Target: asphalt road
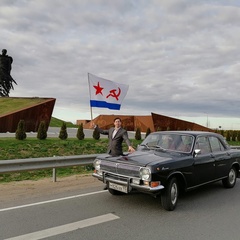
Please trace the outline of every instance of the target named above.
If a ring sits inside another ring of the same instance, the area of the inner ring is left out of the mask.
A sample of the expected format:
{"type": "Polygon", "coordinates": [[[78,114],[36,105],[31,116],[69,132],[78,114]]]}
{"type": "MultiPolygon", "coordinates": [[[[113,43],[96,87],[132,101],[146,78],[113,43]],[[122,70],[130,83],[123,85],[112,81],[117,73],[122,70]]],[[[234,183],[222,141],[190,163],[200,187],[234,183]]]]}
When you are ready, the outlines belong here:
{"type": "Polygon", "coordinates": [[[117,196],[113,196],[106,191],[102,191],[102,186],[77,190],[66,198],[66,192],[62,200],[60,195],[54,200],[49,201],[41,199],[41,202],[22,206],[18,206],[15,199],[15,205],[9,208],[0,208],[0,239],[25,240],[43,239],[56,240],[68,239],[73,240],[101,240],[105,239],[116,240],[144,240],[149,239],[172,240],[240,240],[239,228],[240,198],[240,180],[238,180],[234,189],[227,189],[223,188],[221,182],[215,183],[185,194],[180,197],[177,208],[172,212],[165,211],[161,206],[160,199],[139,193],[134,193],[127,195],[117,196]]]}

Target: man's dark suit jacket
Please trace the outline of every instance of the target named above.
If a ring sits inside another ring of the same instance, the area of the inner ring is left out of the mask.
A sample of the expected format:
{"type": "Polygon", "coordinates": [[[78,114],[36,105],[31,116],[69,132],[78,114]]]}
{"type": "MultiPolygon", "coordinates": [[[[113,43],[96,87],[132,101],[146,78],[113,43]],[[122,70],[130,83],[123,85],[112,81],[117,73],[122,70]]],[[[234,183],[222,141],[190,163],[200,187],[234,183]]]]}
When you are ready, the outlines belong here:
{"type": "Polygon", "coordinates": [[[107,153],[112,155],[115,156],[123,155],[122,145],[123,139],[129,147],[130,145],[131,147],[131,143],[128,137],[128,134],[126,130],[122,128],[119,129],[114,137],[115,138],[112,138],[113,132],[115,128],[113,127],[108,130],[104,130],[96,126],[96,130],[100,132],[99,133],[106,135],[108,135],[109,142],[108,145],[107,153]]]}

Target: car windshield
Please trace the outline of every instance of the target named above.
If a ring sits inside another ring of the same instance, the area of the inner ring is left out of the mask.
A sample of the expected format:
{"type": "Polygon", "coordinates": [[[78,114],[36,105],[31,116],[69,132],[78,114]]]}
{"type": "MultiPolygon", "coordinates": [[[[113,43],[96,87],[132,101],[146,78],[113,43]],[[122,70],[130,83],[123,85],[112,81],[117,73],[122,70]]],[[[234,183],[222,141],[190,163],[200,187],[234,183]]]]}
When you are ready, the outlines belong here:
{"type": "Polygon", "coordinates": [[[173,151],[189,153],[191,151],[193,144],[194,139],[193,136],[185,134],[176,133],[172,134],[168,133],[154,133],[149,135],[148,135],[146,139],[144,140],[140,146],[147,147],[145,148],[151,149],[155,148],[161,150],[169,150],[173,151]]]}

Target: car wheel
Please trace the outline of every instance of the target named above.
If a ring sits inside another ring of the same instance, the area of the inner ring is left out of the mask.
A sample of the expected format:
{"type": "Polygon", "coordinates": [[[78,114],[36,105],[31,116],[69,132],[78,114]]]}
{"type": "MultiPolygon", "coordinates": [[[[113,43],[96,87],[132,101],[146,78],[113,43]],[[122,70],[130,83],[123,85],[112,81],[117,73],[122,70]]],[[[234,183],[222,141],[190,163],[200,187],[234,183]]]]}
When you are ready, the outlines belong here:
{"type": "Polygon", "coordinates": [[[161,194],[161,202],[164,209],[169,211],[173,211],[175,208],[177,204],[179,192],[179,187],[177,181],[177,179],[175,177],[170,179],[166,187],[161,194]]]}
{"type": "Polygon", "coordinates": [[[226,188],[233,188],[235,186],[237,175],[236,169],[233,167],[232,167],[229,172],[228,175],[228,177],[222,180],[223,186],[226,188]]]}

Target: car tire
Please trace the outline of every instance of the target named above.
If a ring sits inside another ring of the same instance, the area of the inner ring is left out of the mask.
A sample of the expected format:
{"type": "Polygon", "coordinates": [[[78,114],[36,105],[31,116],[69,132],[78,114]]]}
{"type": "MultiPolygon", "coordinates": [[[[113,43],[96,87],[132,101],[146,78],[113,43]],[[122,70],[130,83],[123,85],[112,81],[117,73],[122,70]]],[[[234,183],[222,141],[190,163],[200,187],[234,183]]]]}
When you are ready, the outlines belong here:
{"type": "Polygon", "coordinates": [[[228,174],[228,177],[222,180],[223,186],[226,188],[233,188],[235,186],[237,177],[237,172],[235,168],[233,167],[232,166],[228,174]]]}
{"type": "Polygon", "coordinates": [[[178,201],[179,191],[179,186],[176,178],[174,177],[172,178],[171,178],[166,186],[166,188],[162,191],[161,196],[161,202],[164,209],[168,211],[173,211],[176,207],[178,201]]]}

